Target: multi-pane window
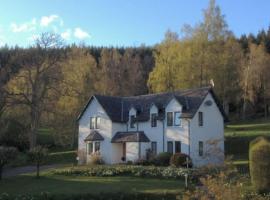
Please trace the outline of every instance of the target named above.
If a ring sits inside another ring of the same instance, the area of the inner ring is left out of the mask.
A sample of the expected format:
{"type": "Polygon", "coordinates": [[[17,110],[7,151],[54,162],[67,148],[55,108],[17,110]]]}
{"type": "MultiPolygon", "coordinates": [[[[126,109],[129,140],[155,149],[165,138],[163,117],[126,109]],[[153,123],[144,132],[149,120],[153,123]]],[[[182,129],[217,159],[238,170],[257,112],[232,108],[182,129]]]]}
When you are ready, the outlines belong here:
{"type": "Polygon", "coordinates": [[[201,141],[199,141],[199,156],[203,156],[203,142],[201,141]]]}
{"type": "Polygon", "coordinates": [[[135,117],[136,116],[132,115],[130,117],[130,128],[135,128],[135,117]]]}
{"type": "Polygon", "coordinates": [[[174,112],[174,125],[177,126],[181,126],[181,123],[180,112],[174,112]]]}
{"type": "Polygon", "coordinates": [[[151,150],[154,155],[158,154],[157,153],[157,142],[151,142],[151,150]]]}
{"type": "Polygon", "coordinates": [[[91,142],[92,143],[87,143],[87,152],[89,156],[93,151],[93,143],[91,142]]]}
{"type": "Polygon", "coordinates": [[[175,153],[181,153],[181,141],[175,141],[175,153]]]}
{"type": "Polygon", "coordinates": [[[100,127],[101,118],[100,117],[96,117],[96,129],[99,129],[100,127]]]}
{"type": "Polygon", "coordinates": [[[203,112],[198,112],[198,122],[199,126],[203,126],[203,112]]]}
{"type": "Polygon", "coordinates": [[[173,153],[173,142],[172,141],[168,141],[167,144],[167,152],[172,153],[173,153]]]}
{"type": "Polygon", "coordinates": [[[96,121],[95,117],[90,117],[90,129],[95,129],[95,125],[96,121]]]}
{"type": "Polygon", "coordinates": [[[156,127],[157,125],[157,113],[153,113],[152,115],[151,113],[151,127],[156,127]]]}
{"type": "Polygon", "coordinates": [[[173,112],[167,112],[167,126],[172,126],[173,124],[173,112]]]}
{"type": "Polygon", "coordinates": [[[95,142],[95,152],[100,151],[100,142],[95,142]]]}

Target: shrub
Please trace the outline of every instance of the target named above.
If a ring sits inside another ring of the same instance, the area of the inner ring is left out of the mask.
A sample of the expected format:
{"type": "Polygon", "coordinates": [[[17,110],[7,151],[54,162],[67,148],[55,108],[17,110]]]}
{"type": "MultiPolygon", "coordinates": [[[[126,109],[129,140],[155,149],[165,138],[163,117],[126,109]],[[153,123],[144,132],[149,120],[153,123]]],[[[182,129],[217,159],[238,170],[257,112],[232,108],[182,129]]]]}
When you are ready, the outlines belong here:
{"type": "Polygon", "coordinates": [[[0,133],[0,144],[6,146],[11,146],[16,147],[19,151],[23,151],[27,149],[28,149],[29,145],[26,128],[23,125],[18,122],[14,120],[8,119],[4,119],[0,121],[0,128],[1,126],[0,133]]]}
{"type": "Polygon", "coordinates": [[[163,153],[159,153],[156,157],[153,162],[154,162],[155,165],[160,166],[169,166],[170,162],[170,158],[172,154],[167,152],[161,152],[163,153]]]}
{"type": "Polygon", "coordinates": [[[99,153],[95,153],[91,155],[91,158],[89,164],[94,165],[99,165],[104,164],[104,160],[103,162],[102,158],[99,153]]]}
{"type": "Polygon", "coordinates": [[[270,143],[267,139],[261,137],[261,138],[257,139],[253,142],[251,143],[249,152],[250,168],[251,181],[256,190],[260,193],[269,192],[270,190],[270,161],[270,143]]]}
{"type": "Polygon", "coordinates": [[[41,177],[39,175],[39,170],[40,166],[45,160],[48,156],[48,149],[44,148],[41,146],[37,146],[33,148],[28,152],[28,154],[29,160],[34,163],[35,163],[36,167],[36,178],[37,178],[41,177]]]}
{"type": "Polygon", "coordinates": [[[8,147],[0,146],[0,181],[2,178],[2,171],[4,166],[11,161],[17,156],[17,149],[14,147],[8,147]]]}
{"type": "Polygon", "coordinates": [[[191,167],[192,166],[190,157],[187,155],[183,153],[175,153],[175,154],[171,156],[170,161],[170,165],[176,167],[186,167],[188,164],[188,167],[191,167]],[[188,162],[187,164],[187,160],[188,158],[188,162]]]}

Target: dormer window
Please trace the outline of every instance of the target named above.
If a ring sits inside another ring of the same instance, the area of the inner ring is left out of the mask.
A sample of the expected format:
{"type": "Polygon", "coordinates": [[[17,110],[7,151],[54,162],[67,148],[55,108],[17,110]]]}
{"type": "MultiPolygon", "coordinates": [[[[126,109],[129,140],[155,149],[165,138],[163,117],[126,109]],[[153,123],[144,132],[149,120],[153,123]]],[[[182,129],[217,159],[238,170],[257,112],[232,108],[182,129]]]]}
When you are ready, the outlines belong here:
{"type": "Polygon", "coordinates": [[[96,121],[95,117],[90,117],[90,129],[95,129],[95,125],[96,121]]]}
{"type": "Polygon", "coordinates": [[[156,127],[157,125],[157,113],[152,113],[151,116],[151,127],[156,127]]]}
{"type": "Polygon", "coordinates": [[[181,117],[180,119],[181,115],[180,117],[181,113],[179,112],[174,112],[174,125],[177,126],[181,126],[181,117]]]}
{"type": "Polygon", "coordinates": [[[167,112],[167,126],[173,126],[173,112],[167,112]]]}
{"type": "Polygon", "coordinates": [[[130,128],[135,128],[135,115],[131,115],[130,118],[130,128]]]}

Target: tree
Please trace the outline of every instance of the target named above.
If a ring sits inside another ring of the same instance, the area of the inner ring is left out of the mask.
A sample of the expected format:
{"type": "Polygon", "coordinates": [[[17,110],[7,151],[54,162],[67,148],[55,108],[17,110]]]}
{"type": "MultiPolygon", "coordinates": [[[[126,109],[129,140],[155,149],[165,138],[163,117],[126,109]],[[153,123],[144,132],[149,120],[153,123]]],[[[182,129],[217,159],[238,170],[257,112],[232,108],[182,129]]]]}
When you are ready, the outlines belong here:
{"type": "Polygon", "coordinates": [[[2,175],[3,167],[11,161],[17,156],[17,149],[13,147],[10,147],[0,146],[0,180],[2,179],[2,175]]]}
{"type": "Polygon", "coordinates": [[[85,48],[77,47],[72,47],[67,54],[67,59],[61,63],[61,69],[62,77],[58,87],[61,95],[57,101],[55,105],[54,114],[52,122],[50,126],[54,127],[56,134],[57,143],[62,145],[66,145],[70,144],[74,147],[75,141],[75,134],[77,133],[76,128],[76,119],[83,107],[86,103],[90,96],[94,94],[97,90],[97,86],[96,86],[98,71],[96,62],[92,55],[85,48]]]}
{"type": "Polygon", "coordinates": [[[35,163],[36,167],[36,178],[40,178],[40,165],[44,162],[48,155],[48,149],[44,148],[41,146],[37,146],[33,148],[28,152],[28,154],[29,160],[34,163],[35,163]]]}
{"type": "Polygon", "coordinates": [[[62,45],[62,41],[59,36],[52,33],[43,33],[36,42],[35,46],[22,51],[13,58],[14,64],[20,66],[20,71],[12,78],[8,84],[8,92],[12,97],[13,104],[22,105],[27,109],[30,123],[29,140],[31,149],[36,145],[36,133],[39,126],[42,113],[42,111],[48,111],[53,107],[52,104],[59,95],[58,88],[56,87],[61,77],[61,72],[59,67],[60,63],[63,59],[63,55],[59,51],[62,45]]]}

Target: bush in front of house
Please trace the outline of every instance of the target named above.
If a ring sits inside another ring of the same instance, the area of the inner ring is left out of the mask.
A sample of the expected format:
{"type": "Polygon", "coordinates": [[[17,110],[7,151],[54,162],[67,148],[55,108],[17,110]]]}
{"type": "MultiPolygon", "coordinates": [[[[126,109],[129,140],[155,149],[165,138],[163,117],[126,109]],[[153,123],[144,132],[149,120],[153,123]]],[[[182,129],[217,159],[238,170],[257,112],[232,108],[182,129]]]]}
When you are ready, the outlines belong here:
{"type": "Polygon", "coordinates": [[[185,173],[190,175],[194,172],[190,169],[170,167],[145,166],[125,165],[98,165],[96,166],[80,166],[69,168],[61,169],[57,169],[52,172],[57,175],[74,176],[97,176],[101,177],[114,176],[127,176],[142,177],[163,178],[167,178],[180,179],[185,177],[185,173]]]}
{"type": "Polygon", "coordinates": [[[170,161],[170,165],[176,167],[188,167],[186,166],[191,167],[192,165],[192,163],[190,158],[187,154],[181,153],[175,153],[175,154],[171,156],[170,161]]]}
{"type": "Polygon", "coordinates": [[[100,154],[98,153],[93,153],[91,156],[91,158],[89,164],[92,165],[100,165],[104,164],[104,162],[100,154]]]}
{"type": "Polygon", "coordinates": [[[261,137],[256,139],[252,143],[251,141],[249,153],[250,169],[251,181],[254,187],[259,193],[263,193],[270,192],[270,141],[265,138],[261,137]]]}
{"type": "Polygon", "coordinates": [[[153,162],[154,165],[159,166],[169,166],[170,164],[170,159],[172,155],[171,153],[167,152],[162,152],[158,154],[151,162],[153,162]]]}

